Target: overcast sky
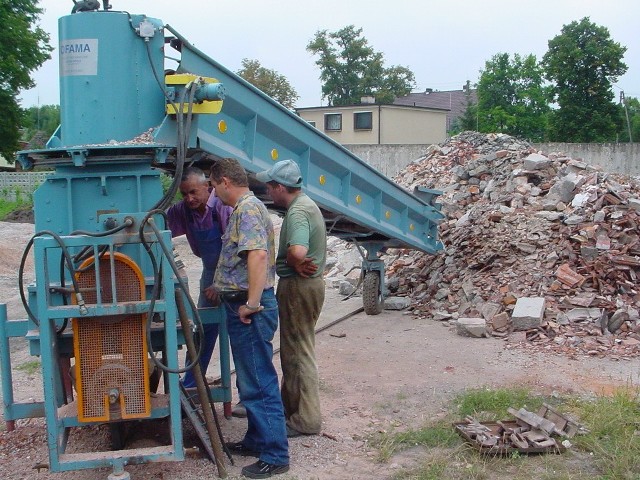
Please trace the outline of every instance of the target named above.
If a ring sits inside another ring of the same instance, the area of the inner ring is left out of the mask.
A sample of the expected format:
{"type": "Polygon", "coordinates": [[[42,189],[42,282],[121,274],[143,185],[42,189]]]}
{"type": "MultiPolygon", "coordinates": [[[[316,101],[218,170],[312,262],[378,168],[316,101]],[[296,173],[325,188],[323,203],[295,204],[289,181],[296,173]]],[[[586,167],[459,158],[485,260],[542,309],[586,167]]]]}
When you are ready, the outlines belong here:
{"type": "MultiPolygon", "coordinates": [[[[612,39],[627,48],[624,61],[628,67],[627,73],[618,80],[613,92],[617,101],[622,89],[627,97],[640,97],[640,2],[636,0],[456,0],[396,0],[389,2],[354,0],[242,0],[238,1],[154,0],[110,0],[113,8],[160,19],[170,25],[206,54],[236,72],[243,58],[258,60],[262,66],[284,75],[299,94],[298,108],[327,104],[321,97],[320,72],[306,46],[318,30],[336,31],[350,24],[363,29],[363,35],[375,51],[384,53],[385,66],[402,65],[414,72],[417,85],[415,91],[460,89],[468,79],[475,84],[486,61],[497,53],[534,54],[539,60],[547,50],[548,41],[560,33],[563,26],[588,16],[593,23],[608,28],[612,39]]],[[[22,107],[59,103],[57,48],[49,60],[34,75],[36,88],[21,93],[22,107]]],[[[39,5],[45,10],[39,25],[51,34],[51,45],[58,44],[57,18],[71,13],[73,0],[40,0],[39,5]]]]}

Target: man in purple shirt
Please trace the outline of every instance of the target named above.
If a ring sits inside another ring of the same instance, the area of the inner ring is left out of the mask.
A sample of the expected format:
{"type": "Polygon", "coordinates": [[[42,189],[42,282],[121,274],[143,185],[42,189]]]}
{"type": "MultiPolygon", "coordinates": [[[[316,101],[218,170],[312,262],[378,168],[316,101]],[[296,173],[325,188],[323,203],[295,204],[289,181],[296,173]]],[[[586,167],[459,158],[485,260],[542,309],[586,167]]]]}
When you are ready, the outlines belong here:
{"type": "MultiPolygon", "coordinates": [[[[216,195],[203,171],[195,167],[188,167],[182,175],[179,189],[183,199],[168,209],[167,214],[170,229],[173,237],[186,235],[188,242],[193,253],[202,260],[203,269],[200,280],[198,307],[210,307],[214,306],[203,293],[205,288],[211,286],[221,250],[221,237],[228,223],[233,208],[224,205],[216,195]]],[[[204,328],[204,336],[200,364],[202,371],[206,371],[214,349],[218,334],[218,324],[206,324],[204,328]]],[[[183,385],[187,388],[195,387],[194,375],[190,369],[183,378],[183,385]]]]}

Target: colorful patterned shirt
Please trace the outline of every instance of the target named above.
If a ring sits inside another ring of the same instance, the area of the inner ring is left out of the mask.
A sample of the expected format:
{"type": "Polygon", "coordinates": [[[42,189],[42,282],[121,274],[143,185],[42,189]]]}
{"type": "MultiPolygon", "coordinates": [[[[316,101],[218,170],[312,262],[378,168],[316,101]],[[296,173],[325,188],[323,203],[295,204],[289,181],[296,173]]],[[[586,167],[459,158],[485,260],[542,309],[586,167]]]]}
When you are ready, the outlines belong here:
{"type": "Polygon", "coordinates": [[[264,205],[252,192],[248,192],[239,199],[229,219],[229,223],[222,238],[222,250],[214,279],[215,288],[219,291],[238,290],[248,290],[248,276],[247,253],[252,250],[264,250],[268,252],[267,277],[264,288],[272,288],[275,283],[275,236],[272,222],[269,213],[264,205]]]}

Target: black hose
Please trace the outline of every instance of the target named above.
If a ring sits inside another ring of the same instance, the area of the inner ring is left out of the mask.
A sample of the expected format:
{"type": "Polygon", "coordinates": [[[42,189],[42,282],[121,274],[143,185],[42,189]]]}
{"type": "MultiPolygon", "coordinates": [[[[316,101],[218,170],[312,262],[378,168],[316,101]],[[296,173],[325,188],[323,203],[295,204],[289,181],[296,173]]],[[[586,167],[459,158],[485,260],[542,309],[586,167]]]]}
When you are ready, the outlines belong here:
{"type": "MultiPolygon", "coordinates": [[[[185,294],[194,315],[194,323],[196,327],[199,338],[204,339],[204,330],[201,319],[198,312],[197,307],[188,293],[188,289],[180,275],[179,269],[173,260],[173,255],[164,242],[161,237],[161,233],[153,221],[152,216],[158,214],[164,216],[167,214],[162,210],[151,210],[145,216],[141,222],[139,231],[139,235],[142,243],[150,258],[154,274],[154,286],[152,292],[147,322],[147,342],[151,346],[151,325],[154,313],[155,302],[159,295],[161,276],[155,256],[151,248],[144,235],[144,228],[147,223],[156,234],[157,242],[160,246],[170,265],[172,270],[175,274],[180,288],[185,294]]],[[[150,349],[150,354],[155,364],[164,372],[181,374],[191,369],[199,360],[201,356],[203,347],[203,342],[199,342],[196,358],[190,360],[182,369],[171,369],[167,367],[159,360],[155,356],[152,349],[150,349]]]]}
{"type": "Polygon", "coordinates": [[[34,242],[35,238],[46,235],[53,237],[60,247],[69,272],[75,294],[78,301],[78,305],[82,308],[86,308],[77,282],[75,268],[70,254],[62,238],[54,232],[47,230],[43,230],[33,235],[29,241],[23,253],[18,272],[19,291],[21,300],[27,314],[34,324],[39,327],[39,321],[30,308],[24,292],[24,268],[28,254],[34,242]]]}

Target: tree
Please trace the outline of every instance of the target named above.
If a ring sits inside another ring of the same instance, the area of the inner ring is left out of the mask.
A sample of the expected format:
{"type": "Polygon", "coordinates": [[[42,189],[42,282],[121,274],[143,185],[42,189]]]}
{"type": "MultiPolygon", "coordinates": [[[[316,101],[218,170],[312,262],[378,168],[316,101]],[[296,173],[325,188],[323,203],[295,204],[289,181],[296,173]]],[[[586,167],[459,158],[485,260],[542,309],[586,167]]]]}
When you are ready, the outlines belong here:
{"type": "Polygon", "coordinates": [[[362,35],[362,29],[356,29],[354,25],[350,25],[336,32],[318,31],[306,47],[308,51],[319,57],[315,64],[319,66],[323,98],[327,99],[330,105],[348,105],[359,104],[363,96],[374,96],[378,103],[392,103],[396,97],[409,94],[415,86],[415,76],[408,68],[400,66],[384,67],[384,57],[382,53],[374,51],[362,35]]]}
{"type": "Polygon", "coordinates": [[[550,125],[550,139],[554,141],[575,142],[600,142],[614,140],[617,131],[621,129],[619,109],[613,102],[612,84],[628,70],[622,59],[627,49],[611,39],[608,28],[597,26],[586,17],[579,21],[575,21],[562,27],[561,33],[548,42],[548,50],[543,58],[547,78],[552,84],[552,99],[560,107],[551,114],[550,125]]]}
{"type": "Polygon", "coordinates": [[[534,55],[521,56],[516,53],[511,59],[507,53],[498,53],[485,63],[485,68],[481,73],[477,89],[478,101],[477,121],[479,125],[479,130],[485,132],[502,132],[516,137],[528,139],[532,141],[543,141],[545,133],[547,117],[550,109],[548,102],[548,94],[543,84],[543,70],[534,55]]]}
{"type": "MultiPolygon", "coordinates": [[[[23,131],[22,138],[32,143],[33,136],[39,133],[38,137],[44,139],[44,142],[50,138],[60,124],[60,105],[45,105],[40,107],[32,106],[23,111],[23,119],[22,123],[23,131]]],[[[38,142],[29,146],[29,148],[44,148],[43,142],[38,142]]]]}
{"type": "Polygon", "coordinates": [[[455,119],[450,129],[451,134],[454,135],[463,131],[474,131],[478,129],[478,122],[479,118],[478,113],[478,107],[477,103],[473,101],[471,93],[471,86],[468,80],[466,84],[463,88],[465,92],[465,108],[462,114],[459,118],[455,119]]]}
{"type": "Polygon", "coordinates": [[[18,149],[19,131],[21,112],[18,105],[17,96],[21,89],[30,88],[35,86],[30,74],[49,58],[52,48],[49,44],[49,35],[39,27],[34,26],[43,10],[37,7],[37,1],[29,0],[3,0],[0,4],[0,57],[0,107],[3,113],[0,122],[0,154],[6,157],[8,161],[12,161],[14,153],[18,149]]]}
{"type": "Polygon", "coordinates": [[[624,104],[621,109],[621,115],[623,116],[622,127],[619,138],[619,141],[624,142],[629,142],[629,130],[631,130],[631,139],[635,142],[640,141],[640,99],[633,97],[629,97],[624,99],[626,106],[626,113],[624,112],[624,104]],[[629,125],[627,125],[627,120],[628,118],[629,125]]]}
{"type": "Polygon", "coordinates": [[[242,60],[242,68],[236,73],[241,77],[284,106],[289,109],[293,109],[299,97],[296,91],[284,76],[273,70],[262,67],[258,60],[250,60],[246,58],[242,60]]]}

